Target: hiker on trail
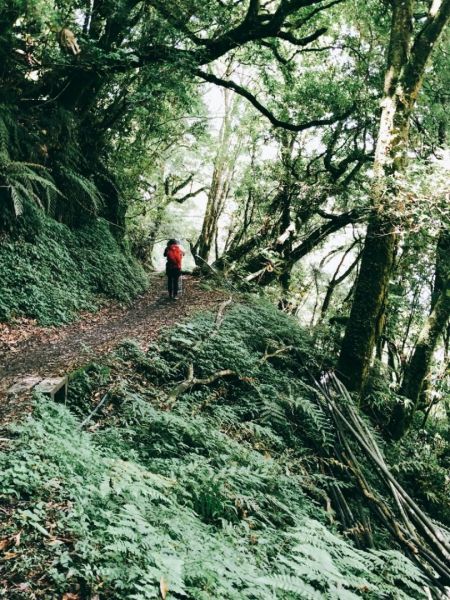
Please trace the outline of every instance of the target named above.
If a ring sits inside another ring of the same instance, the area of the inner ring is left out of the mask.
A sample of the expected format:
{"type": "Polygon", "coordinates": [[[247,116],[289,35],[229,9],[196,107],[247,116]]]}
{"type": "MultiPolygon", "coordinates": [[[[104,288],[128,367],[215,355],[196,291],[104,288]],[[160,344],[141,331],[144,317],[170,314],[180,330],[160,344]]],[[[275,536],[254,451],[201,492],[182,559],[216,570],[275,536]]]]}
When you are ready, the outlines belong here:
{"type": "Polygon", "coordinates": [[[166,272],[168,279],[168,287],[169,297],[172,299],[177,300],[179,288],[179,282],[181,274],[182,264],[182,259],[185,254],[184,250],[176,239],[170,239],[168,242],[163,255],[167,258],[166,268],[166,272]]]}

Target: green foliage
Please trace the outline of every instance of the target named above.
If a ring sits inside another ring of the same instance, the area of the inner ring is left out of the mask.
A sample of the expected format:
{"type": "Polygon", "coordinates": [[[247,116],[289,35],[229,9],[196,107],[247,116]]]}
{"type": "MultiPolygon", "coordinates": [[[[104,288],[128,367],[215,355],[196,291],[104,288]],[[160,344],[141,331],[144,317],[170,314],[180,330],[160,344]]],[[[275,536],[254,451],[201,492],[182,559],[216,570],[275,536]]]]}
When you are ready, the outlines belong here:
{"type": "MultiPolygon", "coordinates": [[[[400,442],[389,448],[389,457],[395,473],[404,487],[411,491],[430,515],[450,528],[450,506],[448,500],[450,496],[450,428],[447,420],[442,418],[434,419],[429,417],[426,429],[420,428],[420,424],[416,423],[416,428],[400,442]]],[[[423,421],[423,417],[418,415],[418,420],[423,421]]]]}
{"type": "Polygon", "coordinates": [[[99,220],[73,231],[64,226],[29,209],[21,218],[20,224],[21,230],[16,238],[4,238],[0,245],[0,320],[9,320],[20,315],[35,318],[42,324],[47,325],[67,322],[74,318],[79,310],[94,310],[101,300],[99,295],[126,302],[145,288],[146,278],[140,266],[124,253],[112,236],[107,225],[99,220]]]}
{"type": "Polygon", "coordinates": [[[203,315],[166,333],[146,354],[127,341],[107,366],[91,365],[73,375],[67,407],[37,397],[33,417],[18,427],[10,450],[0,455],[0,500],[8,510],[3,535],[11,541],[13,556],[5,563],[3,575],[9,598],[58,597],[70,592],[85,597],[140,599],[160,598],[160,585],[168,585],[167,598],[242,600],[288,600],[298,598],[423,598],[422,579],[416,568],[396,551],[360,551],[339,535],[310,491],[314,487],[318,498],[322,480],[304,469],[316,443],[331,443],[332,431],[304,379],[317,357],[308,337],[292,320],[265,304],[231,308],[218,330],[211,315],[203,315]],[[225,380],[187,390],[167,411],[167,393],[183,378],[186,364],[193,361],[196,377],[206,376],[220,368],[234,368],[240,377],[232,383],[225,380]],[[110,398],[90,422],[87,432],[81,430],[78,415],[86,416],[106,391],[110,398]],[[270,352],[295,343],[295,349],[269,357],[270,352]]]}

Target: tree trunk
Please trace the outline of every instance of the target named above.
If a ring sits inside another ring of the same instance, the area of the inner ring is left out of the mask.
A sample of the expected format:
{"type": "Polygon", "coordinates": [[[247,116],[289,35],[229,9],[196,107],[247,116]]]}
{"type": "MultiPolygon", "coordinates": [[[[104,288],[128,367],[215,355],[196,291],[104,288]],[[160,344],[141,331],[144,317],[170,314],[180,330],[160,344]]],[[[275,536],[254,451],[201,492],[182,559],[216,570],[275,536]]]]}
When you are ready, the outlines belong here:
{"type": "Polygon", "coordinates": [[[194,259],[201,258],[201,263],[208,262],[211,249],[214,243],[216,233],[219,219],[229,192],[231,182],[233,167],[233,163],[235,152],[231,152],[231,138],[233,131],[233,126],[232,122],[234,112],[237,106],[237,100],[229,90],[224,90],[224,99],[225,111],[219,135],[219,143],[217,153],[215,159],[211,185],[208,196],[206,210],[203,222],[201,233],[194,247],[194,259]]]}
{"type": "Polygon", "coordinates": [[[360,270],[355,289],[350,317],[342,344],[338,367],[338,371],[345,381],[349,389],[359,391],[361,390],[369,369],[372,356],[377,340],[382,331],[386,298],[394,258],[396,243],[396,236],[388,220],[383,222],[380,217],[373,217],[369,223],[361,261],[360,270]]]}
{"type": "Polygon", "coordinates": [[[413,355],[409,364],[401,390],[401,394],[412,400],[414,408],[417,406],[425,380],[429,373],[433,355],[440,335],[443,333],[450,317],[450,277],[438,298],[420,333],[413,355]]]}
{"type": "Polygon", "coordinates": [[[428,387],[428,379],[430,372],[434,353],[440,336],[446,331],[450,318],[450,230],[441,231],[437,246],[436,272],[435,283],[431,304],[431,311],[421,330],[412,356],[406,370],[400,392],[404,396],[411,400],[413,406],[407,407],[401,404],[397,407],[392,419],[391,429],[394,437],[398,438],[402,436],[410,425],[413,416],[425,395],[424,393],[428,387]]]}
{"type": "Polygon", "coordinates": [[[426,64],[433,48],[449,18],[450,12],[450,0],[444,0],[440,6],[432,5],[425,24],[413,39],[412,12],[413,7],[411,0],[392,0],[392,12],[391,31],[384,85],[384,94],[376,147],[372,191],[373,214],[369,222],[355,293],[349,320],[345,333],[338,363],[338,369],[348,388],[357,392],[362,391],[370,366],[377,339],[381,333],[387,292],[393,267],[397,241],[396,224],[401,216],[400,209],[396,204],[397,190],[395,180],[404,168],[409,139],[409,121],[421,86],[426,64]]]}

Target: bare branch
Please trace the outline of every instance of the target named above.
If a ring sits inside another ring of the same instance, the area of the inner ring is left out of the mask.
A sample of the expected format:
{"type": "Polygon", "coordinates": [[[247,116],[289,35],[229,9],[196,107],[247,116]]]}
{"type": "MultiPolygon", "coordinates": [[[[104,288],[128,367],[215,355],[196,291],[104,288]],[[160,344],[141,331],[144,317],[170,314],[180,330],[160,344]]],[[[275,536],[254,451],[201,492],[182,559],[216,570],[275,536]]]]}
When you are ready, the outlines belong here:
{"type": "Polygon", "coordinates": [[[194,375],[194,370],[193,365],[191,362],[188,367],[188,371],[187,378],[172,389],[168,396],[169,405],[173,404],[179,396],[183,394],[194,386],[203,385],[209,385],[222,378],[229,377],[238,377],[237,373],[229,369],[220,370],[205,378],[196,378],[194,375]]]}
{"type": "Polygon", "coordinates": [[[288,32],[279,32],[276,37],[287,41],[297,46],[305,46],[309,44],[314,41],[327,32],[327,28],[320,28],[313,33],[308,36],[301,38],[296,38],[292,33],[288,32]]]}
{"type": "Polygon", "coordinates": [[[265,363],[271,358],[273,358],[280,355],[293,349],[295,347],[288,345],[290,346],[284,346],[272,352],[268,352],[268,348],[267,347],[264,354],[259,360],[260,363],[265,363]]]}
{"type": "Polygon", "coordinates": [[[193,192],[190,192],[186,194],[180,198],[173,197],[172,200],[180,204],[184,203],[187,200],[196,196],[202,192],[207,190],[209,188],[205,187],[201,187],[193,192]]]}
{"type": "Polygon", "coordinates": [[[171,194],[173,196],[191,182],[193,181],[194,175],[192,172],[188,177],[179,184],[172,189],[171,194]]]}

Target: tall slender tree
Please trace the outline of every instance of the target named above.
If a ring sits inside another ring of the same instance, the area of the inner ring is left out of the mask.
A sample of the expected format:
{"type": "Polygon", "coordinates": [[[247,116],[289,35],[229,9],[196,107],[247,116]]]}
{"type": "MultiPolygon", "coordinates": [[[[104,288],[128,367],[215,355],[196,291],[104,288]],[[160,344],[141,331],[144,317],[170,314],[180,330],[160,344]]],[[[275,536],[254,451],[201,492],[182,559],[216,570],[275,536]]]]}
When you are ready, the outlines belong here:
{"type": "Polygon", "coordinates": [[[240,134],[234,135],[236,125],[234,121],[239,104],[240,97],[225,88],[223,95],[224,112],[218,137],[216,154],[214,161],[212,177],[207,199],[206,209],[201,232],[197,241],[192,247],[192,251],[194,258],[200,265],[208,260],[212,246],[217,235],[218,223],[229,194],[236,162],[240,149],[240,134]]]}

